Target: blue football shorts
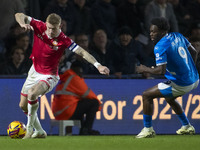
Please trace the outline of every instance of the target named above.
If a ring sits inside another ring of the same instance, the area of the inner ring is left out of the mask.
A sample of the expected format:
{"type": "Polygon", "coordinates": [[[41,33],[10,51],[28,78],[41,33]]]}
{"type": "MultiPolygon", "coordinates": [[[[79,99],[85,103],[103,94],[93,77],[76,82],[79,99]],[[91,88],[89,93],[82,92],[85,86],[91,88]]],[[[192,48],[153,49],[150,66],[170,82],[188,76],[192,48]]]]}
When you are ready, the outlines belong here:
{"type": "Polygon", "coordinates": [[[190,85],[186,86],[180,86],[169,80],[169,81],[159,83],[158,86],[158,88],[164,97],[176,97],[181,96],[187,93],[196,88],[197,88],[198,84],[199,84],[199,80],[198,80],[194,83],[190,85]]]}

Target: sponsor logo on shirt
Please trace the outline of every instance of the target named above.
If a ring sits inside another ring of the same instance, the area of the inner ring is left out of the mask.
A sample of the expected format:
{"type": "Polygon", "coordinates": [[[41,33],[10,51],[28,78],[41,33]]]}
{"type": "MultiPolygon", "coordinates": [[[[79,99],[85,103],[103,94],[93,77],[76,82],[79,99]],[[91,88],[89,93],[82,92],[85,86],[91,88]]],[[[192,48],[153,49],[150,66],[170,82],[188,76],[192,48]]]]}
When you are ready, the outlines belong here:
{"type": "Polygon", "coordinates": [[[162,57],[159,56],[159,53],[156,53],[156,61],[161,60],[162,60],[162,57]]]}
{"type": "Polygon", "coordinates": [[[37,33],[38,39],[39,37],[42,41],[43,39],[42,35],[38,34],[37,33]]]}
{"type": "Polygon", "coordinates": [[[59,45],[57,44],[59,43],[55,40],[51,43],[55,46],[59,45]]]}
{"type": "Polygon", "coordinates": [[[179,39],[180,38],[175,38],[175,39],[171,44],[173,47],[178,43],[179,39]]]}
{"type": "Polygon", "coordinates": [[[53,47],[54,50],[58,50],[58,43],[56,38],[52,43],[53,47]]]}
{"type": "Polygon", "coordinates": [[[54,50],[58,50],[58,46],[54,46],[47,44],[50,48],[54,50]]]}

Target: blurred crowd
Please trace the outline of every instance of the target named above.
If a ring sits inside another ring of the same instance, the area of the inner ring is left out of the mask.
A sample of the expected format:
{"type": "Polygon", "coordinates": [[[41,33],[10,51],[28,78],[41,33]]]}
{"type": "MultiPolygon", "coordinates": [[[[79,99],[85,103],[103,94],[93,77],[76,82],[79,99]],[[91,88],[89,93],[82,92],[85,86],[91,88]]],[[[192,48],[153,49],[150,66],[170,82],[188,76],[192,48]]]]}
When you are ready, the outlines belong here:
{"type": "MultiPolygon", "coordinates": [[[[32,63],[29,57],[31,53],[32,45],[32,32],[26,32],[15,22],[14,14],[18,12],[22,12],[30,16],[45,22],[46,17],[51,13],[56,13],[62,17],[62,23],[61,27],[63,32],[91,54],[103,65],[107,66],[110,70],[112,75],[116,76],[116,78],[120,78],[124,75],[128,75],[135,74],[135,66],[139,64],[143,64],[150,67],[155,65],[153,49],[154,46],[149,37],[149,28],[151,19],[155,17],[166,17],[171,25],[170,32],[180,32],[189,40],[199,53],[198,60],[196,65],[200,73],[200,0],[1,0],[0,11],[0,16],[1,20],[0,25],[0,75],[26,75],[32,63]]],[[[77,60],[84,62],[82,63],[85,75],[97,75],[99,74],[97,70],[93,65],[89,64],[78,56],[73,53],[66,51],[61,60],[59,72],[61,73],[70,68],[71,63],[77,60]]],[[[148,75],[144,77],[149,77],[148,75]]]]}

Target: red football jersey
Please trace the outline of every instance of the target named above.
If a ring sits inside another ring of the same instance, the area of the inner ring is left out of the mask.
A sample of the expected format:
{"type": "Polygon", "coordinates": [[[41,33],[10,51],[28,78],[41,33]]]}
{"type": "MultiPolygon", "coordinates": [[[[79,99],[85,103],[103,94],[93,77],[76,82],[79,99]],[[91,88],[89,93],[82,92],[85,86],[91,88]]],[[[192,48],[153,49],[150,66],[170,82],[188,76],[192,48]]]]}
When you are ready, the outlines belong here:
{"type": "Polygon", "coordinates": [[[32,50],[32,53],[30,57],[32,59],[35,70],[39,73],[44,74],[58,75],[58,67],[60,59],[66,49],[67,48],[72,51],[75,51],[78,47],[79,46],[75,43],[68,37],[62,32],[60,32],[60,34],[58,36],[51,39],[47,36],[45,32],[47,29],[46,24],[43,22],[32,18],[30,24],[34,29],[34,42],[32,50]]]}

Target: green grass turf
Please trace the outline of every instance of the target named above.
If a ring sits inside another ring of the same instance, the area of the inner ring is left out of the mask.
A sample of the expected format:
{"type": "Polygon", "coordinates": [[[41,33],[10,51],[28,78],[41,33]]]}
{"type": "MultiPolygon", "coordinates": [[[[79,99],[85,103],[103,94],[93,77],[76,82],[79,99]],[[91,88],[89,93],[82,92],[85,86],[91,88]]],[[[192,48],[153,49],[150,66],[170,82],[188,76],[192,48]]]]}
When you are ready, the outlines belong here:
{"type": "Polygon", "coordinates": [[[56,136],[49,136],[45,139],[29,139],[25,140],[19,139],[11,139],[6,136],[0,136],[0,150],[198,150],[200,146],[200,135],[186,135],[182,136],[178,135],[157,135],[155,138],[137,139],[133,136],[129,135],[122,136],[116,135],[111,136],[66,136],[62,137],[56,136]]]}

